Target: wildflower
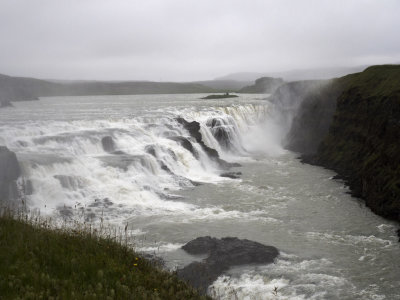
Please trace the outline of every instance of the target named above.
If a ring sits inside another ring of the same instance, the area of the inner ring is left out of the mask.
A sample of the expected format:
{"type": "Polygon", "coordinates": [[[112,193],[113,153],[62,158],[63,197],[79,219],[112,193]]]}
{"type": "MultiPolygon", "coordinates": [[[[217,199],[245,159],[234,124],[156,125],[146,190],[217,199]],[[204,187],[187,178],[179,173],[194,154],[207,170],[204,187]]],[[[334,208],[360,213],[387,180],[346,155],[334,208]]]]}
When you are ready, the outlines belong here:
{"type": "Polygon", "coordinates": [[[136,262],[134,265],[135,266],[137,266],[136,262]]]}

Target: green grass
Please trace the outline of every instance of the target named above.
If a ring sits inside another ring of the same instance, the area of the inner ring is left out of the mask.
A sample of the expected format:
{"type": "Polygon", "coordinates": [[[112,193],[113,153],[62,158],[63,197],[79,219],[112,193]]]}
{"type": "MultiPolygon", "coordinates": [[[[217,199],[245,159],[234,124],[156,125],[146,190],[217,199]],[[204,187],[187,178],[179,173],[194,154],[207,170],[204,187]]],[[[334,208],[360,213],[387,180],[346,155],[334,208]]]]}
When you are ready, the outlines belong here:
{"type": "MultiPolygon", "coordinates": [[[[380,65],[369,67],[362,72],[345,76],[339,79],[339,81],[342,81],[347,88],[357,89],[362,94],[367,97],[377,96],[381,97],[393,95],[399,95],[400,91],[400,65],[380,65]]],[[[344,94],[346,95],[346,90],[344,94]]]]}
{"type": "Polygon", "coordinates": [[[153,263],[136,253],[130,248],[109,238],[101,238],[84,230],[50,229],[44,224],[18,220],[10,216],[0,216],[0,299],[211,299],[200,295],[194,289],[176,278],[174,274],[162,270],[153,263]]]}

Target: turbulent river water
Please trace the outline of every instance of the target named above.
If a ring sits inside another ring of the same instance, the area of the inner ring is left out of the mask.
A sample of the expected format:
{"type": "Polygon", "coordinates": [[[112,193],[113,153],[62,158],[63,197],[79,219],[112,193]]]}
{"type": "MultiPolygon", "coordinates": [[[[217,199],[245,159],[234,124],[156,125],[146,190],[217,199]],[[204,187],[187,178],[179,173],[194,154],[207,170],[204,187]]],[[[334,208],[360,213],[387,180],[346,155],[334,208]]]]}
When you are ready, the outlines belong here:
{"type": "Polygon", "coordinates": [[[138,250],[153,253],[163,258],[168,268],[173,269],[202,258],[188,255],[179,247],[196,237],[208,235],[216,237],[234,236],[252,240],[277,247],[281,253],[274,264],[236,267],[217,279],[208,291],[218,299],[400,299],[400,248],[396,235],[396,225],[372,213],[363,203],[347,194],[348,190],[341,182],[333,179],[334,173],[319,167],[301,164],[296,154],[283,149],[280,143],[287,127],[264,95],[242,95],[237,98],[217,100],[199,100],[203,95],[136,95],[128,96],[64,97],[42,98],[38,101],[15,103],[15,107],[0,109],[0,142],[16,153],[22,167],[26,202],[30,208],[60,219],[79,218],[87,222],[95,222],[101,219],[108,223],[128,227],[131,240],[138,250]],[[204,143],[218,151],[222,159],[242,164],[230,170],[243,173],[238,180],[219,176],[223,172],[204,150],[176,120],[177,117],[199,122],[204,143]],[[111,149],[105,151],[101,141],[105,136],[111,142],[111,149]],[[191,151],[183,147],[182,136],[193,146],[191,151]]]}

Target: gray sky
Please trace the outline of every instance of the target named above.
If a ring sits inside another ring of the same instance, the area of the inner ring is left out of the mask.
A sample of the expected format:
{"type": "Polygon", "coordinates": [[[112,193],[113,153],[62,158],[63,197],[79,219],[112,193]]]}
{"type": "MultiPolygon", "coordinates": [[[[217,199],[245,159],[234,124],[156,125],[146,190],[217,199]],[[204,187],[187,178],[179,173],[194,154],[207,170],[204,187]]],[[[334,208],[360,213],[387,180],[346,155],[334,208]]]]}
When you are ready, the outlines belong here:
{"type": "Polygon", "coordinates": [[[281,71],[303,68],[312,68],[400,62],[400,1],[396,0],[263,0],[73,0],[0,0],[0,73],[43,78],[73,79],[183,81],[210,79],[230,73],[244,71],[260,72],[281,71]]]}

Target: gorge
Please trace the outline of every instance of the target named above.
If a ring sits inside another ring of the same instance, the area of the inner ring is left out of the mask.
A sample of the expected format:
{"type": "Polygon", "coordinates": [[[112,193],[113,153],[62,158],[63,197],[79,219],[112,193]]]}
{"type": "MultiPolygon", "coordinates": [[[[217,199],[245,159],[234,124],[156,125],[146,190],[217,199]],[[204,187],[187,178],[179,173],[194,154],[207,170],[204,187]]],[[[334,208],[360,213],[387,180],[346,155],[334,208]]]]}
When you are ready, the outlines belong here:
{"type": "Polygon", "coordinates": [[[362,298],[390,299],[398,297],[398,269],[392,259],[400,254],[396,234],[399,218],[399,110],[400,66],[373,66],[362,72],[330,80],[310,80],[284,83],[270,96],[263,94],[241,94],[239,98],[199,100],[204,94],[116,95],[39,97],[39,101],[14,102],[14,106],[0,109],[0,140],[1,190],[2,200],[15,201],[22,197],[30,209],[69,222],[76,220],[95,223],[102,219],[116,226],[127,226],[133,244],[141,251],[161,256],[171,270],[208,258],[185,253],[180,247],[199,236],[236,237],[275,247],[280,251],[273,264],[241,265],[229,268],[210,285],[209,292],[227,300],[234,292],[240,297],[260,297],[277,289],[281,299],[362,298]],[[348,184],[353,195],[365,199],[365,203],[376,213],[390,220],[375,215],[358,200],[350,197],[344,183],[348,184]],[[301,163],[297,158],[300,153],[303,161],[334,170],[344,181],[334,179],[336,173],[319,167],[301,163]]]}

